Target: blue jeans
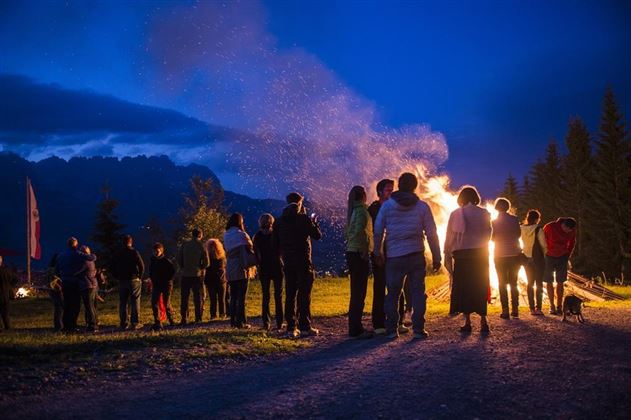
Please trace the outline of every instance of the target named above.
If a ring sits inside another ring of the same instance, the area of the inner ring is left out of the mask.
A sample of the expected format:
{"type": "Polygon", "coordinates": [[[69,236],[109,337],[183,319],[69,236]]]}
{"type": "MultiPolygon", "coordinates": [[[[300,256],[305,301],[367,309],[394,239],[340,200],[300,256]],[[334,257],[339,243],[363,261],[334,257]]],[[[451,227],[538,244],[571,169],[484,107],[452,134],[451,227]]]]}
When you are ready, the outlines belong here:
{"type": "Polygon", "coordinates": [[[423,253],[414,253],[408,255],[397,257],[387,258],[385,267],[386,269],[386,277],[387,295],[385,300],[386,326],[388,333],[392,333],[396,331],[399,323],[399,302],[406,276],[410,286],[411,301],[413,312],[412,317],[413,329],[416,333],[424,330],[427,295],[425,293],[425,285],[426,265],[423,253]]]}

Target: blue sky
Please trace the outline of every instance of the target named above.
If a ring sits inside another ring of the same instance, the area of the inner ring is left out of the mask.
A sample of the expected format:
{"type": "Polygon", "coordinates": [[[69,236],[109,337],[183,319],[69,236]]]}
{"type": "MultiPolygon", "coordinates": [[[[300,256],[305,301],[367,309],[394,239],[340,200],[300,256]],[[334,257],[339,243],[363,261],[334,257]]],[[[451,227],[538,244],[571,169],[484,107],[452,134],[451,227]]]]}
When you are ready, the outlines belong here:
{"type": "MultiPolygon", "coordinates": [[[[340,142],[354,141],[349,132],[392,133],[405,127],[424,125],[443,135],[449,150],[448,160],[432,158],[438,170],[448,170],[455,184],[476,183],[489,195],[498,190],[509,171],[521,178],[553,137],[561,142],[570,116],[583,116],[591,129],[596,131],[604,89],[611,85],[626,116],[631,112],[631,4],[624,1],[574,1],[396,2],[347,1],[182,2],[3,2],[0,6],[0,92],[6,93],[0,99],[0,143],[5,150],[13,150],[35,159],[51,154],[102,154],[167,153],[180,162],[208,163],[231,188],[255,195],[263,194],[255,185],[241,184],[238,170],[245,158],[232,159],[235,153],[228,128],[258,135],[248,143],[251,154],[263,135],[272,128],[281,136],[308,137],[325,102],[336,110],[343,96],[341,114],[331,116],[333,127],[341,127],[340,142]],[[138,118],[161,121],[136,127],[130,121],[138,118]],[[358,121],[356,130],[342,124],[349,119],[358,121]],[[55,106],[60,97],[69,102],[66,106],[55,106]]],[[[330,127],[320,135],[338,138],[330,127]]],[[[346,159],[335,164],[363,164],[346,159]]],[[[393,148],[401,136],[392,134],[393,148]]]]}

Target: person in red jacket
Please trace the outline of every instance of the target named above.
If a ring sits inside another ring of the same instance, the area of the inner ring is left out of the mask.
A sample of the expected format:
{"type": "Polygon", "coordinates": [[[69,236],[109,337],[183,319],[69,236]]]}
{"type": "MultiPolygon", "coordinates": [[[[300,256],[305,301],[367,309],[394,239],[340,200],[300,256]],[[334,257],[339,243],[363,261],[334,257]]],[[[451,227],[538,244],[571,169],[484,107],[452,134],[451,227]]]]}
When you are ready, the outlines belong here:
{"type": "Polygon", "coordinates": [[[548,296],[550,303],[550,314],[559,315],[562,313],[562,303],[564,291],[564,283],[567,279],[568,263],[576,242],[576,233],[577,223],[573,218],[563,217],[549,223],[544,226],[544,233],[546,241],[547,249],[545,257],[545,265],[543,281],[546,283],[548,296]],[[556,308],[554,302],[554,285],[555,277],[557,285],[556,289],[557,293],[556,308]]]}

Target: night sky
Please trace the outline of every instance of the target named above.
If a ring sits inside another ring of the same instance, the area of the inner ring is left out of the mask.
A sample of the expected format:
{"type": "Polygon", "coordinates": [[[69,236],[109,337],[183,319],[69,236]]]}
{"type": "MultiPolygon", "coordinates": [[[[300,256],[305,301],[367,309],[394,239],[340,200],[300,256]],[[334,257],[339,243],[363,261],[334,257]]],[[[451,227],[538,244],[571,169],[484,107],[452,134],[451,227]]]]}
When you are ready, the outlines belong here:
{"type": "MultiPolygon", "coordinates": [[[[250,183],[242,184],[238,174],[254,166],[273,172],[276,165],[268,163],[286,146],[309,152],[310,143],[322,150],[321,138],[344,144],[314,156],[331,165],[374,165],[374,161],[354,152],[347,144],[367,137],[395,148],[398,141],[409,145],[410,136],[420,136],[423,158],[452,176],[454,186],[473,182],[489,195],[499,190],[509,171],[521,179],[552,137],[562,142],[569,117],[582,116],[592,131],[596,131],[605,87],[612,86],[627,121],[631,113],[631,1],[519,1],[443,2],[299,1],[231,2],[43,2],[3,1],[0,5],[0,150],[11,150],[36,161],[49,156],[167,154],[178,163],[199,162],[214,170],[227,188],[255,196],[281,195],[284,187],[263,189],[250,183]],[[449,158],[439,147],[446,140],[449,158]],[[276,141],[276,148],[256,147],[276,141]]],[[[287,156],[303,168],[300,152],[287,156]]],[[[356,182],[364,182],[377,172],[358,175],[356,182]]],[[[281,170],[274,179],[290,183],[281,170]]],[[[356,146],[367,148],[368,140],[357,141],[356,146]]],[[[313,177],[313,165],[301,175],[313,177]]]]}

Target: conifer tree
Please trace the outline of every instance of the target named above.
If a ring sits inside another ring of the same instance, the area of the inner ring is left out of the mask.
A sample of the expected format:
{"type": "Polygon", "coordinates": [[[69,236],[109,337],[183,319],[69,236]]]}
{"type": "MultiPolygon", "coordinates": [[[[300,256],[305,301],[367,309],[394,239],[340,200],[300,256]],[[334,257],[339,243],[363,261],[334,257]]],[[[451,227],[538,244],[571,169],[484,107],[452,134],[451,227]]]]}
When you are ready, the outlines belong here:
{"type": "Polygon", "coordinates": [[[523,218],[523,212],[521,195],[519,190],[519,186],[516,180],[510,172],[505,182],[503,190],[500,192],[500,196],[507,198],[511,203],[512,207],[510,211],[521,219],[523,218]]]}
{"type": "Polygon", "coordinates": [[[561,188],[561,177],[560,173],[561,169],[560,157],[556,143],[552,140],[547,147],[545,160],[536,162],[530,172],[529,177],[530,182],[528,195],[529,207],[538,209],[542,215],[542,223],[546,223],[557,219],[561,214],[559,207],[559,199],[561,188]]]}
{"type": "MultiPolygon", "coordinates": [[[[629,182],[631,178],[631,166],[628,161],[631,153],[631,142],[622,115],[617,106],[613,92],[609,89],[605,94],[599,132],[596,139],[596,145],[594,159],[594,181],[590,211],[590,222],[594,232],[592,252],[595,260],[608,277],[620,278],[624,269],[625,259],[629,270],[629,261],[625,257],[631,249],[631,186],[629,182]]],[[[626,278],[630,277],[627,271],[626,278]]]]}
{"type": "Polygon", "coordinates": [[[577,241],[572,261],[576,271],[588,274],[593,274],[596,268],[590,260],[589,244],[594,243],[589,240],[591,226],[587,212],[590,205],[590,192],[593,186],[593,164],[590,134],[583,121],[579,118],[572,118],[569,122],[567,134],[565,138],[565,142],[568,152],[562,161],[561,182],[561,191],[559,206],[563,215],[575,218],[579,226],[577,233],[577,241]]]}
{"type": "Polygon", "coordinates": [[[97,249],[95,253],[98,255],[97,264],[100,267],[109,267],[112,257],[120,246],[121,231],[126,226],[118,222],[118,216],[115,211],[119,205],[118,201],[110,197],[110,189],[107,183],[102,187],[103,199],[98,206],[94,230],[92,238],[97,244],[97,249]]]}

